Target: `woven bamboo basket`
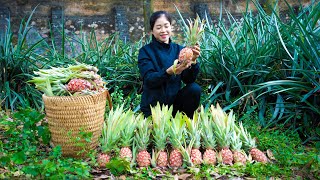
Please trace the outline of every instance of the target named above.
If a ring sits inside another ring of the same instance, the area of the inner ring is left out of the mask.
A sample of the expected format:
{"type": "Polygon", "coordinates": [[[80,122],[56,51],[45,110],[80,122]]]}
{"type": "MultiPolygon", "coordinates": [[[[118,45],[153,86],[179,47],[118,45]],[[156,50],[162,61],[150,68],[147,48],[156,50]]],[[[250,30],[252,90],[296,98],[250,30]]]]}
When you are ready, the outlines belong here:
{"type": "Polygon", "coordinates": [[[77,157],[82,156],[89,150],[95,149],[99,142],[99,139],[103,125],[106,103],[108,99],[110,110],[112,107],[111,97],[107,90],[105,91],[94,95],[74,96],[49,96],[43,95],[42,97],[44,102],[46,115],[48,122],[51,135],[51,140],[54,146],[61,145],[62,156],[77,157]],[[92,133],[91,141],[87,141],[80,135],[84,133],[92,133]]]}

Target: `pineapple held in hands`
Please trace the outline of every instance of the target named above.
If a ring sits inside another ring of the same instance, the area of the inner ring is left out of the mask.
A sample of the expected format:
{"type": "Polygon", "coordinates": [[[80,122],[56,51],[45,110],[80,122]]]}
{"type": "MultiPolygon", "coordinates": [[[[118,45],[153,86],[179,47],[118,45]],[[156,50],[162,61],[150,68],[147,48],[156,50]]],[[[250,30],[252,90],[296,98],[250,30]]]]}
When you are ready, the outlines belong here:
{"type": "MultiPolygon", "coordinates": [[[[183,63],[187,61],[192,61],[193,59],[193,52],[192,48],[196,45],[198,45],[203,32],[204,32],[204,20],[200,21],[200,19],[198,15],[197,15],[196,19],[193,21],[189,19],[187,20],[189,25],[188,25],[185,23],[186,38],[185,39],[186,43],[186,47],[181,50],[179,54],[179,60],[178,58],[179,63],[183,63]]],[[[195,63],[195,62],[196,61],[192,62],[195,63]]]]}

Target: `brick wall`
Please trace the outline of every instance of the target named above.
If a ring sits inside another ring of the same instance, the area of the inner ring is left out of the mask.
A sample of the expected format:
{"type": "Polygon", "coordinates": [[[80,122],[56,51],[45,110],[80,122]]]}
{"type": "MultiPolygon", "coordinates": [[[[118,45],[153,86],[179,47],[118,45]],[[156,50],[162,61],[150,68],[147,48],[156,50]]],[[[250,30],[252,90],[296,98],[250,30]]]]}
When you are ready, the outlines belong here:
{"type": "MultiPolygon", "coordinates": [[[[144,34],[149,32],[149,27],[148,20],[151,13],[158,10],[166,10],[174,15],[174,23],[175,31],[180,31],[175,21],[179,19],[177,13],[173,4],[176,4],[182,14],[185,18],[194,17],[197,11],[200,15],[204,15],[205,9],[215,23],[220,12],[220,0],[162,0],[164,1],[147,0],[60,0],[54,1],[48,0],[0,0],[0,25],[3,26],[4,18],[10,13],[11,19],[16,31],[21,18],[28,16],[35,7],[37,7],[33,16],[31,25],[37,29],[43,37],[48,36],[50,31],[49,23],[58,28],[61,27],[62,18],[64,17],[65,32],[79,34],[81,30],[86,31],[94,29],[98,38],[105,38],[116,31],[120,33],[122,39],[134,41],[141,38],[144,34]]],[[[246,7],[246,0],[223,0],[223,8],[228,11],[236,17],[240,17],[242,12],[246,7]]],[[[280,11],[284,11],[287,9],[285,3],[280,0],[280,11]]],[[[294,0],[290,0],[291,6],[296,6],[299,4],[294,0]]],[[[311,0],[300,0],[305,5],[311,2],[311,0]]],[[[250,2],[249,7],[254,9],[254,5],[250,2]]],[[[55,30],[54,32],[58,34],[59,32],[55,30]]],[[[222,14],[225,15],[225,10],[222,14]]]]}

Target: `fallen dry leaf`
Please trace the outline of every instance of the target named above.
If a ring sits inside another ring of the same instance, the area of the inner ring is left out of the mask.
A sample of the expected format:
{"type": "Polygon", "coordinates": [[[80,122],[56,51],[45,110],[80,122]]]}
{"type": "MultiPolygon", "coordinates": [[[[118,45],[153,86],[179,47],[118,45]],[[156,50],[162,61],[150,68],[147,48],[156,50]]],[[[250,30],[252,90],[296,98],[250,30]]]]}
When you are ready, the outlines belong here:
{"type": "Polygon", "coordinates": [[[267,153],[268,158],[272,160],[276,160],[271,150],[269,149],[266,151],[267,153]]]}
{"type": "Polygon", "coordinates": [[[178,179],[185,180],[192,175],[190,174],[181,174],[178,178],[178,179]]]}
{"type": "Polygon", "coordinates": [[[94,180],[106,179],[110,179],[110,176],[106,175],[101,175],[99,176],[94,178],[94,180]]]}
{"type": "Polygon", "coordinates": [[[177,174],[174,176],[174,180],[179,180],[179,178],[177,174]]]}

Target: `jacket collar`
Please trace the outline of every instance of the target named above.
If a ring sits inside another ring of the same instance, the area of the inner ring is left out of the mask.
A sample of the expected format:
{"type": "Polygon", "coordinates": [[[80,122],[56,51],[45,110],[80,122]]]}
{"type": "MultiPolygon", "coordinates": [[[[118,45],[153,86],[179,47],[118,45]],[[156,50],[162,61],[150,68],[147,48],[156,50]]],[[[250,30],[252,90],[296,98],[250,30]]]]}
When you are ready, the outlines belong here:
{"type": "Polygon", "coordinates": [[[152,34],[152,44],[153,44],[160,48],[169,49],[171,46],[171,38],[169,39],[169,43],[167,43],[169,44],[158,41],[152,34]]]}

